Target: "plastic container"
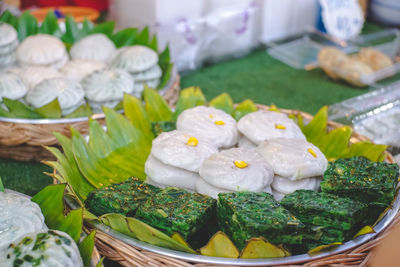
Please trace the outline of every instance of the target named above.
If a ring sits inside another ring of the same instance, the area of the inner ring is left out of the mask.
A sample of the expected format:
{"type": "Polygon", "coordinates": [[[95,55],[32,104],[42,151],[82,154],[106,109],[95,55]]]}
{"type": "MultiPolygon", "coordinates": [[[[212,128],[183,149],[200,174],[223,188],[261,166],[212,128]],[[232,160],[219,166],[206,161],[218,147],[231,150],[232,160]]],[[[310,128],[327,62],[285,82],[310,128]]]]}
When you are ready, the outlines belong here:
{"type": "Polygon", "coordinates": [[[338,40],[324,33],[322,33],[316,30],[308,30],[306,33],[299,34],[280,40],[267,43],[268,48],[268,52],[271,56],[296,69],[311,69],[317,67],[318,65],[317,59],[319,51],[323,48],[329,46],[333,46],[345,53],[351,53],[357,51],[358,48],[352,44],[344,41],[338,40]]]}
{"type": "Polygon", "coordinates": [[[329,107],[329,119],[345,124],[352,125],[357,132],[366,136],[373,140],[375,143],[388,145],[391,146],[391,151],[395,154],[400,153],[400,80],[389,85],[363,95],[349,99],[333,105],[329,107]]]}

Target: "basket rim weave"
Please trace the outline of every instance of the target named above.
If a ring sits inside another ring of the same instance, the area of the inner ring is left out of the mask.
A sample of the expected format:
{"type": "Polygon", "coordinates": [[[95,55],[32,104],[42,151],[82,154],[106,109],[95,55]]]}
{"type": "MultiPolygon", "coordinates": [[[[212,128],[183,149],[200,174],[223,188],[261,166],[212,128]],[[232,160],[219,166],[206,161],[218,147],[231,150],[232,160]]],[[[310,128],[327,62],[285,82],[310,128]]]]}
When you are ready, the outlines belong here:
{"type": "MultiPolygon", "coordinates": [[[[109,259],[117,262],[123,266],[168,266],[200,267],[223,266],[216,264],[194,263],[162,255],[134,247],[115,238],[105,232],[97,229],[96,240],[96,246],[101,254],[109,259]]],[[[367,242],[356,247],[349,249],[344,252],[305,262],[301,264],[295,264],[290,266],[363,266],[367,264],[373,255],[373,249],[381,243],[387,235],[389,235],[394,226],[400,222],[400,210],[387,227],[383,231],[367,242]]],[[[283,113],[288,114],[300,115],[305,119],[309,121],[314,117],[310,114],[298,110],[280,109],[283,113]]],[[[350,141],[352,143],[363,141],[370,141],[370,139],[353,131],[350,141]]],[[[332,121],[328,121],[328,128],[336,128],[344,125],[332,121]]],[[[385,151],[387,162],[394,163],[393,157],[389,152],[385,151]]],[[[257,104],[257,109],[268,109],[269,106],[257,104]]],[[[85,229],[90,229],[94,227],[89,224],[85,224],[85,229]]]]}

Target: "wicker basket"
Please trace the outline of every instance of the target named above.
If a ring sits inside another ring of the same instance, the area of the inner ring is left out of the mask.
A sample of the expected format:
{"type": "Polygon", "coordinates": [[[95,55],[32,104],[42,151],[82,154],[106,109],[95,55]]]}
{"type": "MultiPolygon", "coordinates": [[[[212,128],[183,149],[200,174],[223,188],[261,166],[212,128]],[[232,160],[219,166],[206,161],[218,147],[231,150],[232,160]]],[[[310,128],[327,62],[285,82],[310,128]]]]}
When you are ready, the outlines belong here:
{"type": "MultiPolygon", "coordinates": [[[[199,263],[196,264],[173,258],[154,253],[131,246],[115,238],[104,232],[97,230],[96,245],[100,253],[111,260],[118,262],[123,266],[195,266],[200,267],[217,266],[209,264],[199,263]]],[[[370,259],[374,249],[390,232],[395,225],[400,221],[400,215],[398,212],[389,226],[372,240],[358,247],[354,248],[342,253],[303,263],[303,266],[361,266],[367,264],[370,259]]],[[[282,110],[284,113],[289,114],[301,115],[306,121],[310,121],[314,116],[300,111],[290,110],[282,110]]],[[[369,140],[369,139],[354,132],[350,140],[352,143],[369,140]]],[[[343,126],[340,124],[330,121],[327,126],[332,129],[343,126]]],[[[388,153],[386,159],[389,163],[394,163],[393,157],[388,153]]],[[[269,107],[258,104],[258,109],[265,109],[269,107]]],[[[87,227],[91,227],[89,224],[87,227]]]]}
{"type": "MultiPolygon", "coordinates": [[[[83,134],[88,133],[88,119],[83,120],[70,123],[61,123],[39,124],[11,122],[0,121],[0,158],[7,158],[22,161],[31,161],[52,160],[56,159],[42,146],[52,146],[57,145],[58,142],[52,132],[58,132],[70,137],[70,127],[73,127],[83,134]]],[[[177,74],[173,83],[164,93],[164,97],[169,105],[174,105],[178,99],[180,87],[180,76],[177,74]]],[[[100,115],[98,121],[104,122],[100,115]]]]}

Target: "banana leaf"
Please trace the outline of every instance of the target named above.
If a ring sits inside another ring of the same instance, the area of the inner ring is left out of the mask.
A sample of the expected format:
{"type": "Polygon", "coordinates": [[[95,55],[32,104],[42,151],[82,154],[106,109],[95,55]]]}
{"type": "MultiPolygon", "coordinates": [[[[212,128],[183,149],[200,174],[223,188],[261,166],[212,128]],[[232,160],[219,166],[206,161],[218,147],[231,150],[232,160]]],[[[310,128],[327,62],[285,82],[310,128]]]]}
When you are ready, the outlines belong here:
{"type": "Polygon", "coordinates": [[[61,118],[62,114],[62,113],[58,99],[56,97],[56,99],[49,103],[41,107],[34,110],[37,113],[42,117],[45,118],[61,118]]]}
{"type": "Polygon", "coordinates": [[[92,231],[89,235],[85,237],[83,241],[79,244],[79,250],[85,267],[90,267],[91,265],[91,256],[93,252],[95,244],[95,239],[96,231],[92,231]]]}
{"type": "Polygon", "coordinates": [[[1,15],[0,17],[0,21],[3,22],[7,23],[11,25],[17,30],[18,30],[18,18],[12,14],[9,10],[5,10],[1,15]]]}
{"type": "Polygon", "coordinates": [[[51,185],[45,188],[33,197],[32,196],[32,201],[38,204],[41,208],[43,214],[45,218],[45,222],[47,226],[51,229],[56,229],[68,233],[75,242],[78,243],[83,225],[82,208],[73,210],[66,216],[64,216],[64,208],[63,201],[64,193],[66,186],[65,184],[59,184],[57,185],[51,185]]]}
{"type": "Polygon", "coordinates": [[[232,114],[234,109],[233,106],[233,102],[231,97],[226,93],[222,93],[222,94],[216,97],[212,100],[210,101],[209,105],[212,107],[223,110],[224,111],[229,114],[232,114]]]}
{"type": "Polygon", "coordinates": [[[44,34],[54,35],[60,37],[61,37],[61,30],[60,30],[57,18],[55,15],[53,10],[50,10],[47,14],[44,20],[39,28],[38,32],[44,34]]]}
{"type": "Polygon", "coordinates": [[[144,97],[145,105],[145,109],[151,122],[170,121],[172,120],[172,112],[170,108],[166,102],[155,90],[151,89],[145,85],[145,88],[143,93],[144,97]]]}
{"type": "Polygon", "coordinates": [[[173,119],[176,120],[177,118],[184,110],[192,108],[201,105],[205,105],[206,103],[206,99],[203,93],[199,87],[189,87],[187,88],[182,90],[180,93],[179,97],[174,114],[173,115],[173,119]]]}
{"type": "Polygon", "coordinates": [[[196,253],[194,250],[173,239],[167,235],[152,227],[134,218],[126,217],[122,215],[116,214],[106,214],[102,216],[101,215],[100,220],[106,225],[117,231],[129,236],[150,244],[175,250],[180,251],[191,253],[196,253]]]}
{"type": "Polygon", "coordinates": [[[1,177],[0,178],[0,192],[4,192],[5,190],[1,177]]]}
{"type": "Polygon", "coordinates": [[[27,37],[38,33],[38,23],[34,16],[30,14],[30,11],[26,11],[19,17],[18,22],[18,29],[17,27],[18,35],[18,39],[21,41],[27,37]]]}
{"type": "Polygon", "coordinates": [[[232,114],[233,117],[238,121],[244,116],[249,113],[257,111],[257,108],[253,101],[249,99],[246,99],[235,108],[232,114]]]}
{"type": "MultiPolygon", "coordinates": [[[[7,114],[6,112],[7,117],[18,118],[25,118],[29,119],[40,118],[41,116],[36,112],[32,109],[23,103],[17,100],[14,100],[3,97],[3,102],[6,106],[8,110],[7,114]]],[[[2,114],[5,111],[3,110],[2,114]]]]}
{"type": "Polygon", "coordinates": [[[234,244],[225,233],[219,231],[211,237],[211,238],[208,242],[204,247],[200,248],[200,254],[206,256],[219,257],[234,258],[238,258],[239,256],[239,252],[237,248],[234,244]]]}

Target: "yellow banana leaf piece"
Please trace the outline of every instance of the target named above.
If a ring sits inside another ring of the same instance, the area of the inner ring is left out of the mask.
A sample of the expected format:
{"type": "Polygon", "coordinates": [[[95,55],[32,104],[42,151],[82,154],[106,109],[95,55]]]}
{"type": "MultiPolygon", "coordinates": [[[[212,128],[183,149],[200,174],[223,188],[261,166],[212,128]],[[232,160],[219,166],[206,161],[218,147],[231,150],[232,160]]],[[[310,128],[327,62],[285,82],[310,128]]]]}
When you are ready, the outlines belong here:
{"type": "Polygon", "coordinates": [[[366,235],[366,234],[375,233],[375,230],[370,226],[368,225],[364,227],[353,237],[353,239],[359,236],[366,235]]]}
{"type": "Polygon", "coordinates": [[[233,114],[232,113],[234,109],[233,106],[233,102],[231,97],[226,93],[222,93],[222,94],[216,97],[212,100],[210,101],[209,105],[212,107],[223,110],[224,111],[229,114],[233,114]]]}
{"type": "Polygon", "coordinates": [[[201,248],[200,249],[200,254],[206,256],[220,257],[231,258],[238,258],[239,256],[239,252],[237,248],[229,238],[227,235],[220,231],[219,231],[209,240],[208,244],[201,248]]]}
{"type": "Polygon", "coordinates": [[[175,233],[170,237],[174,240],[180,243],[185,246],[189,247],[189,248],[191,247],[179,233],[175,233]]]}
{"type": "Polygon", "coordinates": [[[240,258],[250,259],[263,258],[278,258],[288,256],[291,254],[285,249],[281,246],[276,246],[270,243],[266,240],[263,238],[253,238],[248,241],[248,242],[243,250],[242,250],[240,258]]]}
{"type": "Polygon", "coordinates": [[[336,242],[326,245],[322,245],[312,249],[308,251],[308,253],[310,256],[314,256],[320,253],[321,253],[333,250],[334,249],[338,246],[344,244],[341,242],[336,242]]]}

